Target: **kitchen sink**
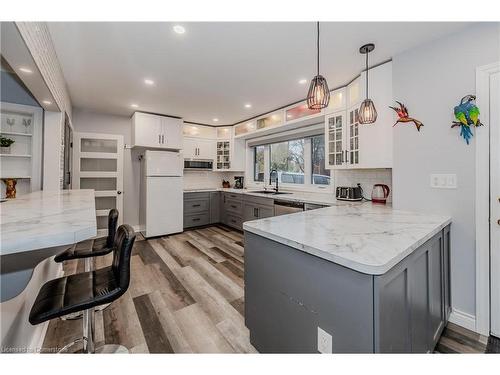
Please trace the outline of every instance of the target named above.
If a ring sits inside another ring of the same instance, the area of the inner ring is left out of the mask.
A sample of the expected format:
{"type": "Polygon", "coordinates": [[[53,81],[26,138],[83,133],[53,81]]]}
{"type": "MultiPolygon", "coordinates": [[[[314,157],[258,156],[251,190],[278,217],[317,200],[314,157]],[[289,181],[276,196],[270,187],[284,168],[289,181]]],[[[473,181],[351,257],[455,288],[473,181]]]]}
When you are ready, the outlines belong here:
{"type": "Polygon", "coordinates": [[[292,193],[286,192],[277,192],[270,190],[263,190],[261,191],[251,191],[251,193],[267,194],[272,195],[277,195],[290,194],[292,193]]]}

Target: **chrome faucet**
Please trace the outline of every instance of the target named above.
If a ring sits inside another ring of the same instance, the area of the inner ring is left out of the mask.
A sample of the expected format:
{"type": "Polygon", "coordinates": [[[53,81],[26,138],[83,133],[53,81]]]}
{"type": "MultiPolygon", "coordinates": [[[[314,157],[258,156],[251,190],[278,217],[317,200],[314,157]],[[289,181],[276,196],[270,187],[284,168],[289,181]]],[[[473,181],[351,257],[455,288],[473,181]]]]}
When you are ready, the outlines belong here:
{"type": "Polygon", "coordinates": [[[270,176],[269,185],[273,184],[272,183],[272,177],[273,171],[276,175],[276,180],[275,178],[276,185],[274,189],[277,193],[279,191],[278,180],[278,171],[275,169],[274,169],[270,171],[270,176]]]}

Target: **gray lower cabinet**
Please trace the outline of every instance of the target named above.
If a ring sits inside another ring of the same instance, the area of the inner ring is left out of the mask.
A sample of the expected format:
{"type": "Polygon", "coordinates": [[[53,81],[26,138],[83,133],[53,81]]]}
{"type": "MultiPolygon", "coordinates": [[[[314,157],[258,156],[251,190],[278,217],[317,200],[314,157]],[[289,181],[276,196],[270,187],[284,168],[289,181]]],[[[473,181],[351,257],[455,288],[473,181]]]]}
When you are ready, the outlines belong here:
{"type": "Polygon", "coordinates": [[[242,230],[243,216],[243,195],[236,193],[228,193],[224,192],[222,198],[222,207],[223,215],[221,215],[224,224],[239,230],[242,230]]]}
{"type": "Polygon", "coordinates": [[[218,223],[221,221],[221,217],[220,213],[221,209],[221,193],[217,191],[212,191],[214,192],[210,192],[210,224],[213,224],[218,223]]]}
{"type": "Polygon", "coordinates": [[[274,200],[270,198],[265,198],[249,196],[245,196],[243,199],[243,221],[248,221],[270,217],[274,216],[274,200]]]}
{"type": "Polygon", "coordinates": [[[184,193],[184,208],[183,227],[187,228],[206,225],[210,224],[211,214],[211,208],[210,204],[211,200],[210,192],[194,192],[190,193],[184,193]]]}
{"type": "Polygon", "coordinates": [[[450,230],[448,226],[383,275],[370,275],[361,273],[249,232],[245,232],[245,322],[250,331],[250,341],[259,352],[270,353],[317,353],[318,327],[332,335],[332,348],[334,353],[424,353],[433,350],[449,317],[451,311],[449,272],[450,230]]]}

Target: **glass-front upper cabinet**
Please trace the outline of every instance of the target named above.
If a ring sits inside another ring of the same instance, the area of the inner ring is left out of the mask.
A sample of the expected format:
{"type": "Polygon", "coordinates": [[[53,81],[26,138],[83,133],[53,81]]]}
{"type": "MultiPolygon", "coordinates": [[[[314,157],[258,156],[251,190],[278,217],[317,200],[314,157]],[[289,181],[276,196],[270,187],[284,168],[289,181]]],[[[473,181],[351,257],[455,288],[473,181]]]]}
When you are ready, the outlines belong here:
{"type": "Polygon", "coordinates": [[[287,109],[286,108],[285,114],[285,118],[286,122],[291,122],[295,120],[311,116],[317,115],[321,113],[321,110],[317,109],[309,109],[306,102],[301,102],[301,103],[287,109]]]}
{"type": "Polygon", "coordinates": [[[325,128],[326,140],[325,145],[326,159],[325,158],[326,168],[332,169],[342,167],[344,166],[345,158],[345,126],[346,114],[344,110],[343,111],[328,115],[325,118],[325,128]]]}
{"type": "Polygon", "coordinates": [[[229,139],[231,138],[231,134],[232,128],[230,127],[217,127],[216,129],[217,135],[217,139],[229,139]]]}
{"type": "Polygon", "coordinates": [[[358,107],[354,107],[349,110],[348,117],[349,122],[348,125],[348,141],[349,149],[348,154],[347,163],[352,166],[359,164],[359,111],[358,107]]]}
{"type": "Polygon", "coordinates": [[[256,122],[256,126],[257,130],[265,129],[270,128],[284,124],[283,123],[283,111],[280,110],[267,115],[264,117],[259,118],[256,122]]]}
{"type": "Polygon", "coordinates": [[[339,89],[335,90],[330,93],[330,101],[328,106],[325,110],[325,113],[332,113],[347,109],[346,108],[346,88],[344,87],[339,89]]]}
{"type": "Polygon", "coordinates": [[[219,170],[225,170],[230,169],[230,141],[228,140],[226,141],[217,141],[216,146],[216,169],[219,170]]]}
{"type": "Polygon", "coordinates": [[[236,137],[245,135],[246,134],[254,132],[256,129],[256,122],[254,121],[249,121],[247,122],[246,122],[235,125],[235,135],[236,137]]]}

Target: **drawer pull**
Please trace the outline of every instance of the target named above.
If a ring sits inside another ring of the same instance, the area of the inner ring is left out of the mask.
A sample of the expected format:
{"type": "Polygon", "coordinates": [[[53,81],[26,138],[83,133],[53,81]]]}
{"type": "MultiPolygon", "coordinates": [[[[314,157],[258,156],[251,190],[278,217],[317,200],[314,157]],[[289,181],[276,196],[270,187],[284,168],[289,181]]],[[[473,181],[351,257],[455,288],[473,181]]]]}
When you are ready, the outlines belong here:
{"type": "Polygon", "coordinates": [[[230,206],[235,209],[237,208],[237,206],[233,205],[230,206]]]}
{"type": "Polygon", "coordinates": [[[194,208],[195,207],[199,207],[202,205],[198,204],[195,204],[191,206],[194,208]]]}
{"type": "Polygon", "coordinates": [[[200,221],[200,218],[193,218],[192,221],[200,221]]]}

